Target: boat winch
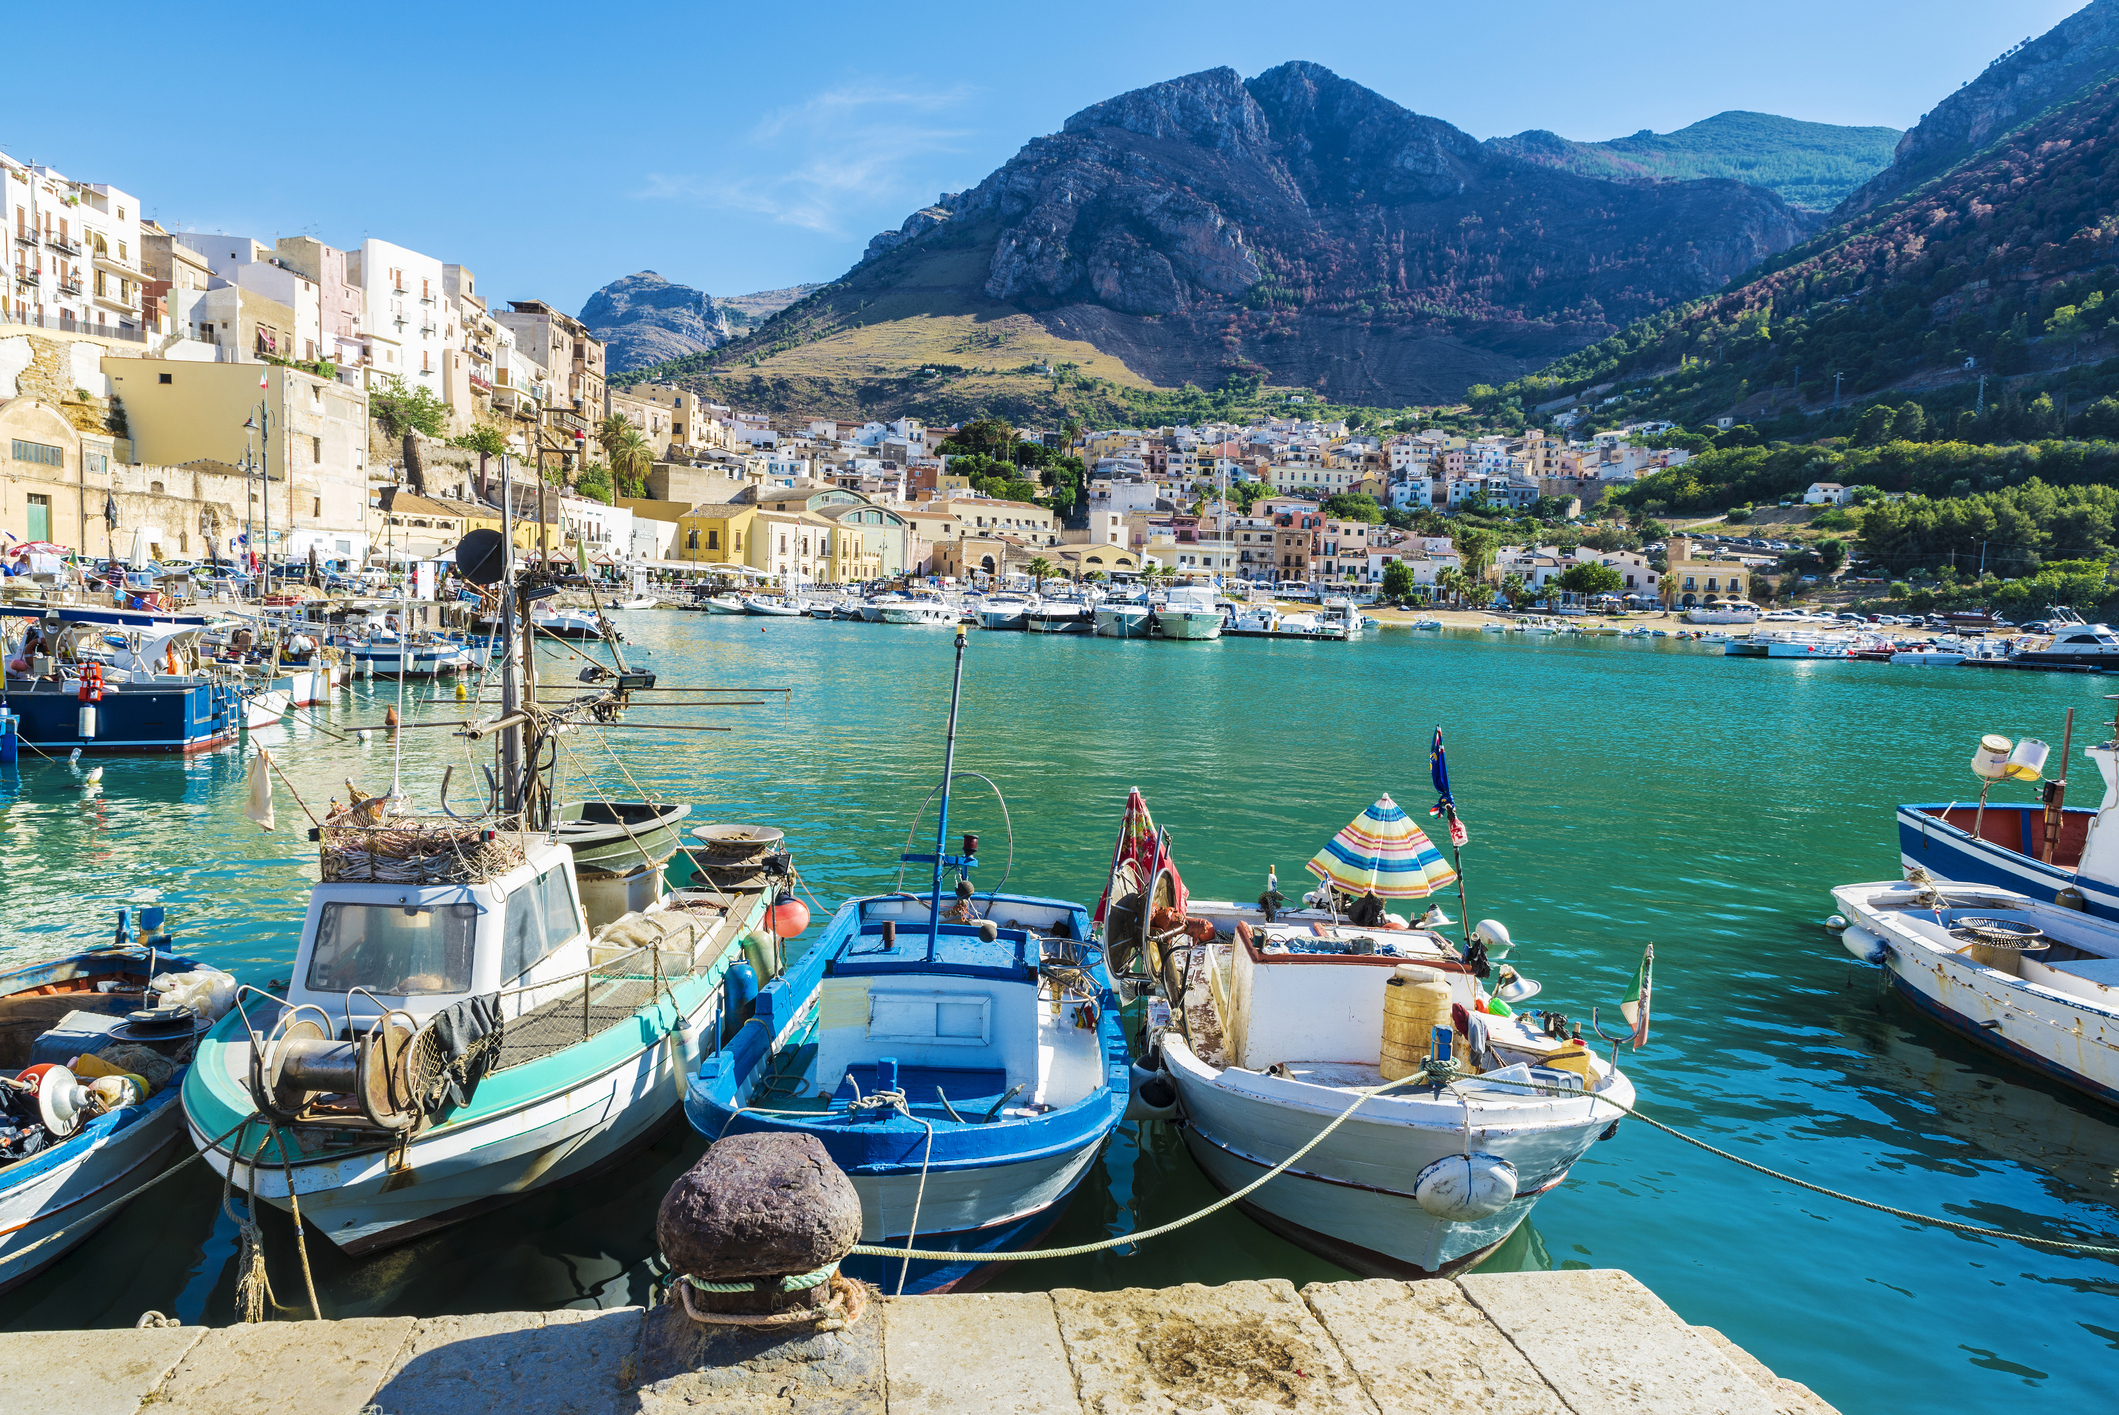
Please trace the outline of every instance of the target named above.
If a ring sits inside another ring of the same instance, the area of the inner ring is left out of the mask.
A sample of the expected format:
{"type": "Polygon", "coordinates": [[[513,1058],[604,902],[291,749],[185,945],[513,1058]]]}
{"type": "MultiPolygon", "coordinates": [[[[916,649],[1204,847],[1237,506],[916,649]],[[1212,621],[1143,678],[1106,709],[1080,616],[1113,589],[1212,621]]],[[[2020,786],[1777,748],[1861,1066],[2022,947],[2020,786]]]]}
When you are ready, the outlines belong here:
{"type": "Polygon", "coordinates": [[[319,1008],[305,1004],[287,1011],[262,1038],[253,1038],[249,1081],[252,1098],[260,1114],[277,1124],[331,1125],[398,1132],[413,1128],[425,1113],[421,1100],[426,1088],[414,1086],[417,1074],[425,1069],[414,1064],[414,1053],[432,1050],[414,1045],[422,1037],[409,1013],[387,1012],[350,1040],[340,1040],[329,1016],[319,1008]]]}

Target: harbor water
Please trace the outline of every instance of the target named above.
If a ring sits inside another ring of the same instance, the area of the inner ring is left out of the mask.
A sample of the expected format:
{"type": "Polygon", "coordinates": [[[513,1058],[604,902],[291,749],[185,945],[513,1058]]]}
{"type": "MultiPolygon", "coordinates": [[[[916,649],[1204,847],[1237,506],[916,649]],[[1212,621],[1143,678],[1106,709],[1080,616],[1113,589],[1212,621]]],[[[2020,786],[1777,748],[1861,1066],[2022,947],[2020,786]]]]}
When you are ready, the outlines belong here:
{"type": "MultiPolygon", "coordinates": [[[[1253,899],[1273,866],[1290,895],[1309,885],[1303,862],[1382,791],[1425,820],[1430,732],[1441,724],[1470,841],[1463,858],[1472,916],[1502,919],[1519,943],[1511,962],[1546,985],[1538,1004],[1617,1029],[1616,1012],[1645,943],[1656,945],[1653,1037],[1621,1058],[1648,1113],[1734,1153],[1832,1189],[1972,1224],[2101,1245],[2119,1241],[2119,1116],[1959,1042],[1892,997],[1821,928],[1831,885],[1897,875],[1893,805],[1976,795],[1964,761],[1983,732],[2058,740],[2066,709],[2077,708],[2073,804],[2093,804],[2101,784],[2078,748],[2108,735],[2102,677],[1721,657],[1718,644],[1390,630],[1350,644],[1244,640],[1175,643],[972,632],[957,766],[990,776],[1007,795],[1007,818],[975,782],[958,792],[951,827],[980,833],[979,884],[1094,902],[1128,787],[1142,788],[1194,894],[1253,899]]],[[[1693,1323],[1711,1325],[1843,1410],[2101,1408],[2119,1361],[2119,1262],[1960,1236],[1794,1190],[1630,1121],[1584,1159],[1487,1268],[1625,1267],[1693,1323]]],[[[569,792],[690,801],[693,824],[738,820],[782,827],[818,903],[891,887],[912,816],[939,773],[952,638],[945,630],[662,613],[619,616],[666,683],[760,689],[745,707],[635,709],[628,718],[731,731],[580,730],[565,737],[569,792]]],[[[240,815],[244,764],[234,750],[184,760],[111,757],[92,786],[72,766],[25,757],[0,780],[0,960],[11,967],[107,939],[118,908],[159,901],[180,949],[261,986],[286,976],[315,862],[302,809],[283,788],[271,835],[240,815]]],[[[639,1303],[655,1278],[653,1215],[664,1189],[704,1148],[681,1123],[618,1170],[360,1261],[308,1243],[325,1314],[344,1317],[639,1303]]],[[[147,1308],[215,1326],[233,1321],[237,1226],[211,1171],[193,1163],[0,1304],[5,1329],[130,1325],[147,1308]]],[[[480,754],[442,727],[359,741],[328,735],[379,723],[398,686],[378,679],[303,720],[259,733],[310,808],[393,784],[430,805],[447,766],[457,807],[480,754]]],[[[1004,1266],[996,1288],[1105,1287],[1345,1276],[1229,1210],[1138,1249],[1004,1266]]],[[[1049,1238],[1056,1245],[1110,1237],[1182,1216],[1216,1198],[1168,1126],[1124,1127],[1049,1238]]],[[[263,1209],[274,1295],[307,1314],[291,1226],[263,1209]]],[[[411,686],[407,722],[466,717],[447,684],[411,686]]]]}

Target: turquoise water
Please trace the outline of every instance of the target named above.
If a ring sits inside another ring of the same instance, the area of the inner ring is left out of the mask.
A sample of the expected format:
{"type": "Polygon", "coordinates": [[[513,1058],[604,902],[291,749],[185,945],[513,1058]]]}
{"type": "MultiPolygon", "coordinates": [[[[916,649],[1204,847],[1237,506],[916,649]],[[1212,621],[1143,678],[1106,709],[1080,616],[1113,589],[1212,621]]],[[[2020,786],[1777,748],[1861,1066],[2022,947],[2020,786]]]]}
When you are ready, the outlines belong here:
{"type": "MultiPolygon", "coordinates": [[[[1919,1019],[1818,929],[1832,884],[1896,875],[1892,805],[1972,794],[1965,761],[1981,732],[2058,737],[2066,708],[2078,708],[2078,745],[2107,710],[2100,678],[1727,658],[1677,642],[1390,632],[1350,645],[1239,641],[1175,645],[974,632],[969,641],[960,767],[991,775],[1006,793],[1016,839],[1009,888],[1094,900],[1128,786],[1142,787],[1195,893],[1252,898],[1273,864],[1287,887],[1321,843],[1382,791],[1423,812],[1428,734],[1442,724],[1471,841],[1464,858],[1473,916],[1503,919],[1519,942],[1512,962],[1547,985],[1539,1006],[1613,1012],[1647,940],[1658,948],[1651,1045],[1622,1059],[1649,1113],[1762,1164],[1903,1208],[2045,1236],[2108,1244],[2119,1237],[2119,1116],[2027,1076],[1919,1019]]],[[[1626,1268],[1693,1322],[1715,1326],[1845,1411],[2016,1407],[2057,1399],[2102,1408],[2119,1344],[2119,1265],[1950,1235],[1787,1188],[1629,1121],[1551,1194],[1491,1266],[1626,1268]]],[[[792,689],[764,706],[633,717],[732,726],[731,733],[573,733],[569,768],[588,790],[627,791],[603,738],[654,794],[697,803],[694,818],[781,825],[822,901],[890,886],[910,817],[939,772],[951,639],[944,631],[666,614],[627,616],[665,680],[792,689]]],[[[284,976],[314,862],[299,811],[282,791],[278,834],[240,817],[241,765],[231,752],[184,762],[113,758],[93,794],[63,765],[29,761],[0,785],[0,874],[8,886],[0,962],[10,966],[104,937],[117,906],[156,891],[182,947],[258,984],[284,976]]],[[[681,1128],[618,1173],[514,1206],[361,1263],[310,1244],[326,1312],[342,1316],[627,1303],[646,1293],[655,1203],[701,1147],[681,1128]]],[[[131,1324],[148,1307],[216,1325],[232,1321],[234,1230],[205,1167],[193,1164],[0,1306],[6,1328],[131,1324]]],[[[1109,1287],[1276,1276],[1302,1282],[1339,1273],[1228,1210],[1142,1250],[1009,1267],[996,1285],[1109,1287]]],[[[1068,1244],[1181,1217],[1214,1197],[1167,1126],[1122,1132],[1053,1235],[1068,1244]]],[[[264,734],[311,803],[391,784],[391,745],[337,742],[300,723],[264,734]]],[[[446,730],[403,733],[405,789],[430,802],[444,766],[475,761],[446,730]]],[[[1002,813],[975,790],[960,794],[952,823],[982,834],[981,885],[997,885],[1008,851],[1002,813]]],[[[301,1302],[291,1227],[275,1214],[265,1224],[278,1299],[301,1302]]],[[[328,723],[380,722],[385,686],[340,697],[328,723]]],[[[406,719],[463,715],[447,699],[406,719]]]]}

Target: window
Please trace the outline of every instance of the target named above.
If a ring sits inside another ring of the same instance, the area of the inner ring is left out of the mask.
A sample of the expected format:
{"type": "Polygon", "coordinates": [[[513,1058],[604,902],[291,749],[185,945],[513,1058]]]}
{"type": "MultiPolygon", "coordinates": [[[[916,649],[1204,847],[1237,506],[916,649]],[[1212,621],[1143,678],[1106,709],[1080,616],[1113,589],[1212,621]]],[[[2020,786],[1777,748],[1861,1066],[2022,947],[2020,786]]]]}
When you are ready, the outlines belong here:
{"type": "Polygon", "coordinates": [[[358,986],[388,997],[458,993],[469,991],[478,906],[470,903],[420,907],[333,902],[322,906],[307,984],[311,991],[346,992],[358,986]]]}
{"type": "Polygon", "coordinates": [[[150,494],[157,495],[163,495],[165,490],[164,483],[160,481],[152,481],[150,484],[150,494]]]}
{"type": "Polygon", "coordinates": [[[710,529],[707,533],[707,549],[718,549],[718,531],[710,529]]]}
{"type": "Polygon", "coordinates": [[[743,536],[741,531],[736,531],[732,533],[731,548],[733,552],[740,552],[743,548],[743,536]]]}
{"type": "Polygon", "coordinates": [[[686,547],[689,550],[697,550],[699,547],[699,533],[697,529],[693,529],[688,533],[686,547]]]}
{"type": "Polygon", "coordinates": [[[14,438],[12,442],[12,455],[15,460],[59,467],[64,466],[64,451],[58,447],[14,438]]]}
{"type": "Polygon", "coordinates": [[[550,871],[510,896],[504,921],[501,983],[511,983],[582,931],[564,866],[550,871]]]}
{"type": "Polygon", "coordinates": [[[312,447],[312,461],[319,464],[322,460],[322,441],[320,436],[312,436],[310,439],[312,447]]]}
{"type": "Polygon", "coordinates": [[[321,518],[321,497],[314,497],[312,514],[313,518],[321,518]]]}

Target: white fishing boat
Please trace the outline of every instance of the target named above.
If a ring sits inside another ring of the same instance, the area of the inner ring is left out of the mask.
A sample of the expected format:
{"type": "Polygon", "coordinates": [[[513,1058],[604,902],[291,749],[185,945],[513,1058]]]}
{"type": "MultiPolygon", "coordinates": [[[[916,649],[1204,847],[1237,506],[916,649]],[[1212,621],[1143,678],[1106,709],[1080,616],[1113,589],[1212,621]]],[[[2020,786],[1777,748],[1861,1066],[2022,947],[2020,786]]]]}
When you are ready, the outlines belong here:
{"type": "MultiPolygon", "coordinates": [[[[1611,1137],[1634,1089],[1616,1066],[1592,1053],[1555,1015],[1517,1016],[1507,1004],[1536,994],[1538,985],[1503,967],[1490,991],[1485,977],[1509,946],[1507,932],[1491,920],[1480,924],[1477,950],[1462,953],[1434,929],[1385,914],[1375,893],[1363,896],[1376,921],[1348,923],[1338,874],[1326,874],[1324,919],[1187,896],[1151,824],[1122,834],[1105,937],[1108,952],[1162,982],[1170,1013],[1150,1021],[1150,1041],[1182,1109],[1184,1143],[1212,1183],[1231,1194],[1252,1184],[1350,1111],[1350,1118],[1288,1169],[1241,1202],[1258,1222],[1314,1253],[1363,1275],[1411,1278],[1448,1275],[1472,1265],[1503,1241],[1598,1139],[1611,1137]]],[[[1370,889],[1395,898],[1423,894],[1455,877],[1426,838],[1386,796],[1326,849],[1390,838],[1406,842],[1417,889],[1398,889],[1372,868],[1370,889]]]]}
{"type": "Polygon", "coordinates": [[[1917,881],[1890,881],[1842,886],[1831,892],[1847,924],[1840,938],[1849,953],[1888,972],[1895,988],[1920,1010],[1979,1044],[2110,1104],[2119,1104],[2119,923],[1990,885],[1943,882],[1923,877],[1917,881]]]}
{"type": "Polygon", "coordinates": [[[1223,615],[1215,600],[1211,587],[1202,585],[1181,585],[1170,589],[1156,614],[1158,633],[1165,639],[1185,641],[1209,641],[1219,639],[1223,629],[1223,615]]]}
{"type": "Polygon", "coordinates": [[[279,724],[287,716],[290,705],[290,695],[285,688],[266,683],[249,688],[243,694],[242,727],[247,731],[254,731],[279,724]]]}
{"type": "Polygon", "coordinates": [[[406,1240],[523,1194],[575,1180],[648,1141],[673,1115],[704,1028],[717,1019],[724,979],[763,915],[763,892],[685,892],[591,932],[570,852],[540,832],[478,831],[445,819],[324,828],[324,879],[313,890],[285,999],[245,989],[239,1009],[203,1040],[182,1092],[191,1135],[210,1165],[271,1205],[290,1208],[290,1177],[305,1220],[341,1248],[356,1254],[406,1240]],[[390,853],[389,831],[421,838],[417,853],[390,853]]]}

